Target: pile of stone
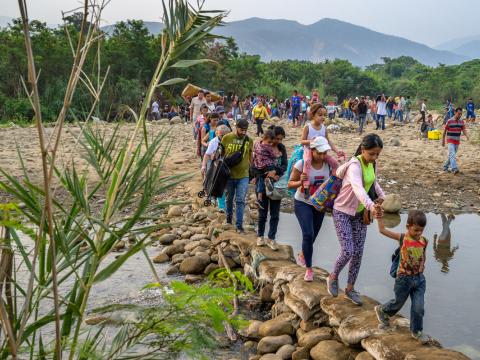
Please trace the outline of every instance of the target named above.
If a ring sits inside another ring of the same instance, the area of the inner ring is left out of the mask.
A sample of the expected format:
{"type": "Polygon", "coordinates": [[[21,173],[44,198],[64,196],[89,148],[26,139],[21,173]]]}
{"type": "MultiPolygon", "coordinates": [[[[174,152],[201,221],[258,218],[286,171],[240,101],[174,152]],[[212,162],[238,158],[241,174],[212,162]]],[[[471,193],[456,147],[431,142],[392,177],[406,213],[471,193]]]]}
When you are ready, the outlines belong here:
{"type": "Polygon", "coordinates": [[[225,266],[240,269],[254,281],[262,302],[271,305],[271,319],[263,322],[254,320],[241,333],[245,341],[241,352],[248,353],[251,360],[309,359],[320,360],[366,360],[371,359],[384,360],[445,359],[458,360],[469,359],[461,353],[444,349],[436,341],[424,346],[410,336],[407,319],[400,316],[393,317],[390,328],[380,329],[374,312],[375,300],[363,296],[364,305],[360,307],[354,305],[340,294],[338,298],[329,297],[326,286],[327,271],[319,268],[314,269],[314,282],[308,283],[304,281],[304,269],[295,263],[292,247],[280,244],[277,252],[267,247],[258,247],[254,235],[240,235],[230,229],[230,225],[224,224],[225,216],[214,209],[202,208],[195,203],[184,207],[173,205],[159,222],[170,223],[170,227],[158,232],[154,235],[164,247],[153,262],[172,262],[167,274],[180,273],[186,275],[185,281],[191,283],[200,281],[213,270],[225,266]],[[219,248],[224,256],[225,265],[219,257],[219,248]]]}

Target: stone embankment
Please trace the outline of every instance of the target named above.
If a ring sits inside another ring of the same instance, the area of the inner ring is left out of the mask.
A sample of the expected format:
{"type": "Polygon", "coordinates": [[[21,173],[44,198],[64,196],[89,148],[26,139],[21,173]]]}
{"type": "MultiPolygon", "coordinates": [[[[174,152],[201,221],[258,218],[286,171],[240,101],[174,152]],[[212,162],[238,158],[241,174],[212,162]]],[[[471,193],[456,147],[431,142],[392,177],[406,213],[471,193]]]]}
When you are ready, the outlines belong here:
{"type": "MultiPolygon", "coordinates": [[[[408,326],[408,320],[400,316],[393,317],[390,328],[380,329],[373,309],[378,302],[363,295],[364,306],[357,307],[341,295],[335,299],[328,295],[326,284],[327,271],[315,267],[314,282],[308,283],[303,280],[304,269],[295,263],[292,247],[280,244],[278,251],[256,246],[255,234],[239,235],[224,223],[226,217],[212,208],[203,208],[200,199],[195,199],[192,205],[182,206],[171,206],[159,222],[171,224],[154,235],[164,247],[153,260],[158,263],[171,262],[167,274],[180,273],[186,275],[185,281],[191,283],[199,282],[214,269],[225,266],[218,252],[220,247],[225,263],[231,268],[239,268],[254,281],[262,302],[271,304],[271,319],[263,322],[254,320],[240,334],[244,340],[242,353],[252,360],[308,359],[321,360],[366,360],[370,359],[385,360],[463,360],[468,358],[463,354],[442,348],[435,340],[424,346],[411,337],[408,326]]],[[[192,196],[196,197],[196,192],[192,191],[192,196]]],[[[253,211],[250,217],[254,218],[253,211]]]]}

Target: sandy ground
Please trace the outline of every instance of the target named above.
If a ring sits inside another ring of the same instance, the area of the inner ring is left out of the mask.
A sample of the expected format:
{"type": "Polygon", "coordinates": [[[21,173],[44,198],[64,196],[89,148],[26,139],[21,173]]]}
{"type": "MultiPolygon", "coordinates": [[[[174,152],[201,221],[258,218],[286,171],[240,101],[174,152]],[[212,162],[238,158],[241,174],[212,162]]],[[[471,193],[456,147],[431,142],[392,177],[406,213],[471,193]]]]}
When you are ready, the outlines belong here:
{"type": "MultiPolygon", "coordinates": [[[[441,146],[441,141],[425,140],[419,139],[418,125],[391,127],[382,132],[378,132],[384,141],[385,146],[378,163],[380,182],[386,193],[395,193],[401,196],[403,203],[403,212],[413,208],[440,213],[480,212],[480,146],[463,138],[458,157],[460,174],[455,175],[442,172],[442,165],[447,155],[447,150],[441,146]],[[393,146],[397,139],[400,146],[393,146]]],[[[24,163],[31,180],[38,183],[42,183],[42,171],[37,136],[35,127],[17,128],[0,128],[0,168],[18,178],[23,176],[21,166],[17,152],[17,144],[24,159],[24,163]]],[[[160,125],[149,123],[148,130],[151,134],[168,129],[173,140],[172,152],[165,165],[165,173],[170,174],[189,172],[196,175],[193,179],[178,190],[184,190],[193,185],[198,187],[198,177],[200,162],[194,155],[194,144],[191,133],[191,125],[160,125]]],[[[66,166],[73,160],[78,168],[88,171],[88,167],[82,157],[83,150],[76,140],[81,132],[79,126],[67,126],[61,142],[61,149],[57,163],[61,166],[66,166]]],[[[361,136],[352,130],[331,133],[331,137],[335,144],[349,155],[353,154],[361,140],[361,136]]],[[[294,144],[299,142],[301,130],[290,126],[282,120],[277,123],[285,127],[287,136],[284,142],[290,154],[294,144]]],[[[186,199],[188,195],[183,191],[170,191],[161,197],[166,198],[186,199]]],[[[133,124],[121,125],[121,133],[126,136],[132,132],[133,124]]],[[[113,125],[97,125],[107,131],[112,131],[113,125]]],[[[0,201],[9,199],[0,190],[0,201]]],[[[46,133],[49,137],[53,132],[53,128],[47,128],[46,133]]],[[[371,123],[366,130],[372,132],[374,128],[371,123]]],[[[90,181],[95,182],[95,176],[90,174],[90,181]]],[[[254,136],[252,127],[249,135],[254,136]]],[[[60,190],[57,195],[62,196],[60,190]]]]}

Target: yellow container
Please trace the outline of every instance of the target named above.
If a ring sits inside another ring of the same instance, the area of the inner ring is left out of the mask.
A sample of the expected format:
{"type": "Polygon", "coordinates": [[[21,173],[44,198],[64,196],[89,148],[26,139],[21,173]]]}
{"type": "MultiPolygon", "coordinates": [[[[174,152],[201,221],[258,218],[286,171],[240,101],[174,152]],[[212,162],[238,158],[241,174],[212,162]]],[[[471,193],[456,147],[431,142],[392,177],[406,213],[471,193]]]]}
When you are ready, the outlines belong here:
{"type": "Polygon", "coordinates": [[[438,130],[431,130],[433,131],[428,131],[428,139],[433,140],[440,140],[441,138],[442,132],[438,130]]]}

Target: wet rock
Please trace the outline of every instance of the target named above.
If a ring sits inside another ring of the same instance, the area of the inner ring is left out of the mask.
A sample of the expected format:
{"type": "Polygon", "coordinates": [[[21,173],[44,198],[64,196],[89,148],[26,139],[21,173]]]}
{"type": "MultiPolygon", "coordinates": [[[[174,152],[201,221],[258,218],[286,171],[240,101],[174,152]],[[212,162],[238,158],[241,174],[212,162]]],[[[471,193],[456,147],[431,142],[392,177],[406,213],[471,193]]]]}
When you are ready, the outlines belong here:
{"type": "Polygon", "coordinates": [[[170,259],[168,255],[164,253],[160,253],[152,259],[153,262],[158,264],[168,262],[170,259]]]}
{"type": "Polygon", "coordinates": [[[211,263],[205,268],[204,273],[206,275],[208,275],[215,270],[219,269],[220,267],[219,265],[214,263],[211,263]]]}
{"type": "Polygon", "coordinates": [[[331,329],[327,327],[321,327],[323,328],[318,328],[306,333],[301,337],[299,338],[298,345],[306,348],[310,349],[317,345],[319,342],[332,339],[331,329]]]}
{"type": "Polygon", "coordinates": [[[199,274],[203,273],[205,269],[210,262],[210,258],[207,256],[193,256],[195,257],[191,257],[187,258],[181,262],[180,267],[180,272],[183,274],[199,274]]]}
{"type": "Polygon", "coordinates": [[[355,360],[374,360],[376,359],[367,352],[365,351],[360,353],[356,356],[355,360]]]}
{"type": "Polygon", "coordinates": [[[184,252],[184,246],[179,244],[175,244],[166,247],[161,251],[164,253],[171,257],[171,256],[184,252]]]}
{"type": "Polygon", "coordinates": [[[402,202],[400,196],[396,194],[387,194],[384,201],[382,205],[382,207],[386,213],[397,213],[401,210],[402,206],[402,202]]]}
{"type": "Polygon", "coordinates": [[[273,319],[265,321],[259,328],[259,337],[273,336],[288,335],[292,335],[295,333],[295,329],[293,327],[291,322],[293,319],[290,314],[282,314],[277,317],[273,319]]]}
{"type": "Polygon", "coordinates": [[[261,288],[259,295],[262,302],[266,303],[270,303],[275,301],[272,299],[273,285],[271,284],[269,284],[261,288]]]}
{"type": "Polygon", "coordinates": [[[305,348],[301,347],[297,347],[295,351],[292,354],[292,360],[301,360],[310,359],[310,349],[305,348]]]}
{"type": "Polygon", "coordinates": [[[160,237],[158,240],[162,245],[169,245],[173,243],[176,239],[176,235],[172,234],[165,234],[161,236],[160,237]]]}
{"type": "Polygon", "coordinates": [[[179,267],[180,265],[178,264],[176,264],[171,266],[166,270],[166,274],[169,275],[174,275],[179,273],[179,267]]]}
{"type": "Polygon", "coordinates": [[[194,284],[202,281],[205,278],[201,275],[197,275],[189,274],[185,276],[185,283],[190,284],[194,284]]]}
{"type": "Polygon", "coordinates": [[[276,355],[282,360],[287,360],[291,359],[292,355],[296,348],[295,347],[295,346],[289,344],[285,344],[287,345],[283,345],[280,349],[277,350],[276,355]]]}
{"type": "Polygon", "coordinates": [[[258,344],[257,349],[257,353],[261,355],[270,353],[274,353],[284,345],[288,344],[292,344],[292,338],[288,335],[283,335],[279,336],[269,336],[262,338],[258,344]]]}
{"type": "Polygon", "coordinates": [[[176,205],[169,207],[169,209],[167,215],[169,218],[178,217],[182,215],[182,209],[180,206],[176,205]]]}
{"type": "Polygon", "coordinates": [[[313,348],[311,349],[310,354],[313,360],[350,360],[350,358],[353,358],[353,351],[339,342],[335,340],[326,340],[319,343],[313,348]]]}

